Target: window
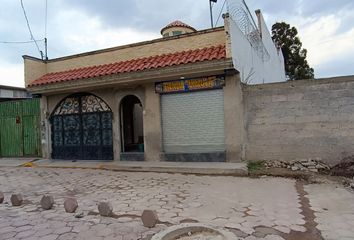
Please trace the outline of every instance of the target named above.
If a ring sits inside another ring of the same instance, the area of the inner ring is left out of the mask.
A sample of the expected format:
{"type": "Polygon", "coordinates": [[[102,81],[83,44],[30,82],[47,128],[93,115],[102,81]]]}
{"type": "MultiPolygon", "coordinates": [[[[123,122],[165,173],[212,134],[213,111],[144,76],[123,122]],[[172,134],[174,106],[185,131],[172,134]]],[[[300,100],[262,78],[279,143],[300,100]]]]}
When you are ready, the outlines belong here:
{"type": "Polygon", "coordinates": [[[182,34],[182,31],[174,31],[172,32],[173,36],[180,35],[182,34]]]}

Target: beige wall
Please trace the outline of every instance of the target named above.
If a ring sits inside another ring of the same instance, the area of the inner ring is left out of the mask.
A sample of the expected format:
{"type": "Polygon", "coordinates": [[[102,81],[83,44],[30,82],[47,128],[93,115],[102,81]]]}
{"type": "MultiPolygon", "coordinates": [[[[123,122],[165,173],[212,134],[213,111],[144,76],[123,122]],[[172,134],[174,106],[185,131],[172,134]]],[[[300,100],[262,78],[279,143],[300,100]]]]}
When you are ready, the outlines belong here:
{"type": "Polygon", "coordinates": [[[181,36],[178,38],[168,40],[164,40],[147,44],[130,47],[119,48],[116,50],[104,52],[100,53],[57,61],[50,61],[47,65],[47,73],[89,66],[105,64],[151,56],[164,54],[212,46],[221,44],[225,44],[225,33],[222,29],[221,31],[214,31],[203,34],[197,34],[189,36],[181,36]]]}
{"type": "Polygon", "coordinates": [[[227,162],[238,162],[242,160],[243,156],[242,152],[243,148],[244,122],[243,124],[244,116],[244,112],[243,97],[240,79],[238,75],[234,75],[230,76],[226,76],[226,84],[224,88],[224,103],[225,125],[225,136],[226,154],[226,158],[227,162]]]}
{"type": "MultiPolygon", "coordinates": [[[[122,99],[128,95],[133,95],[139,98],[143,106],[143,116],[145,151],[145,155],[146,161],[161,161],[161,145],[160,104],[160,95],[155,93],[154,84],[151,83],[144,86],[135,86],[131,88],[121,89],[105,89],[97,91],[89,91],[89,92],[101,98],[109,105],[113,112],[112,129],[113,127],[113,142],[114,160],[118,161],[120,160],[121,146],[120,113],[120,104],[122,99]]],[[[70,94],[60,94],[41,97],[42,140],[43,158],[50,158],[51,148],[51,134],[49,118],[59,102],[70,94]]]]}
{"type": "Polygon", "coordinates": [[[24,60],[24,72],[25,86],[27,87],[29,83],[30,83],[44,75],[47,71],[46,65],[43,61],[35,59],[33,59],[29,57],[25,57],[24,60]]]}
{"type": "MultiPolygon", "coordinates": [[[[330,79],[294,81],[282,83],[247,86],[241,85],[238,75],[226,76],[226,85],[224,89],[225,131],[226,155],[227,161],[232,162],[243,160],[294,160],[316,158],[331,164],[335,164],[345,157],[354,156],[354,76],[330,79]]],[[[121,148],[120,133],[119,105],[123,97],[131,94],[136,96],[141,100],[144,111],[143,115],[145,150],[146,161],[162,161],[162,140],[160,96],[154,92],[154,83],[145,83],[147,84],[124,89],[118,88],[105,89],[91,92],[107,102],[113,111],[113,139],[115,160],[119,160],[121,148]]],[[[43,157],[49,157],[50,147],[50,132],[49,117],[57,104],[69,94],[59,94],[45,97],[41,99],[43,157]]]]}
{"type": "Polygon", "coordinates": [[[146,161],[161,161],[162,157],[162,135],[161,116],[160,99],[160,95],[155,93],[155,87],[154,83],[150,83],[145,86],[145,97],[144,120],[144,129],[145,155],[146,161]]]}
{"type": "Polygon", "coordinates": [[[183,51],[219,45],[225,45],[226,37],[225,32],[223,28],[219,28],[214,30],[207,30],[200,32],[163,39],[163,38],[144,43],[140,43],[114,48],[87,53],[51,60],[45,63],[40,60],[29,57],[25,57],[24,63],[25,65],[25,78],[26,86],[33,81],[47,73],[62,71],[71,69],[111,63],[146,57],[183,51]]]}
{"type": "Polygon", "coordinates": [[[293,81],[284,83],[249,86],[245,87],[244,91],[246,132],[247,136],[246,145],[246,160],[296,160],[312,158],[317,158],[331,164],[337,163],[342,159],[348,156],[354,156],[354,76],[350,77],[316,80],[293,81]]]}

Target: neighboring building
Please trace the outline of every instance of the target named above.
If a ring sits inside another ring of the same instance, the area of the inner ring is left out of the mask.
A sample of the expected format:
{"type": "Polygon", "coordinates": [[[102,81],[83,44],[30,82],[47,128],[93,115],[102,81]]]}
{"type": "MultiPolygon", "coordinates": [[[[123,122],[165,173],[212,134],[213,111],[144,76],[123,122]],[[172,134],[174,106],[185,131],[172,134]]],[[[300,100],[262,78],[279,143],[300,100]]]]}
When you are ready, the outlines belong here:
{"type": "Polygon", "coordinates": [[[229,16],[225,14],[225,27],[197,31],[192,27],[177,20],[161,30],[162,38],[154,40],[44,61],[28,56],[24,56],[25,68],[25,83],[31,93],[41,95],[42,133],[42,141],[43,157],[50,157],[54,159],[104,160],[189,161],[240,161],[242,157],[243,115],[238,113],[243,109],[240,75],[233,64],[229,23],[229,16]]]}
{"type": "Polygon", "coordinates": [[[39,99],[32,98],[32,95],[24,88],[8,86],[0,86],[0,157],[37,157],[41,156],[40,129],[40,104],[39,99]]]}
{"type": "Polygon", "coordinates": [[[8,101],[15,100],[31,98],[31,94],[24,88],[14,87],[10,86],[6,86],[0,85],[0,102],[4,101],[8,101]]]}

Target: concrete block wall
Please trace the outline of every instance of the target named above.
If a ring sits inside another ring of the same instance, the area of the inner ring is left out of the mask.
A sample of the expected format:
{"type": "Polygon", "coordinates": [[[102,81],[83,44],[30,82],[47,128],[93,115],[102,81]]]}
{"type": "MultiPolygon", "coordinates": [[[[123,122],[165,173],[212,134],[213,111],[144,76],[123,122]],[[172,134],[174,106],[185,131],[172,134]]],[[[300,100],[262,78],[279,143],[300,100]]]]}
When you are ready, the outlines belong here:
{"type": "Polygon", "coordinates": [[[291,160],[311,158],[317,158],[330,164],[335,164],[345,157],[354,155],[354,76],[327,79],[294,81],[290,82],[249,86],[243,86],[245,109],[245,160],[291,160]]]}

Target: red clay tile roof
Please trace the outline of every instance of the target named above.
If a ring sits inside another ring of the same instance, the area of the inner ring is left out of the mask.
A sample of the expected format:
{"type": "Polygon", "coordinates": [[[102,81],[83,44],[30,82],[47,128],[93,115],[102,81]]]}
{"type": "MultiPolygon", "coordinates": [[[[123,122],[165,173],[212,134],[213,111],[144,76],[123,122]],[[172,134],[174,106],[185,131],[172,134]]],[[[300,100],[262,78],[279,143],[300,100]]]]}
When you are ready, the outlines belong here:
{"type": "Polygon", "coordinates": [[[140,71],[144,70],[160,68],[185,64],[206,61],[225,59],[226,57],[225,45],[219,45],[200,49],[190,50],[181,52],[166,54],[131,60],[102,65],[80,68],[59,72],[49,73],[44,75],[30,84],[29,86],[36,86],[62,82],[110,75],[124,73],[140,71]]]}
{"type": "Polygon", "coordinates": [[[189,25],[178,20],[175,21],[169,24],[161,29],[161,33],[165,30],[169,28],[176,27],[183,27],[188,28],[194,31],[196,31],[196,29],[190,26],[189,25]]]}

